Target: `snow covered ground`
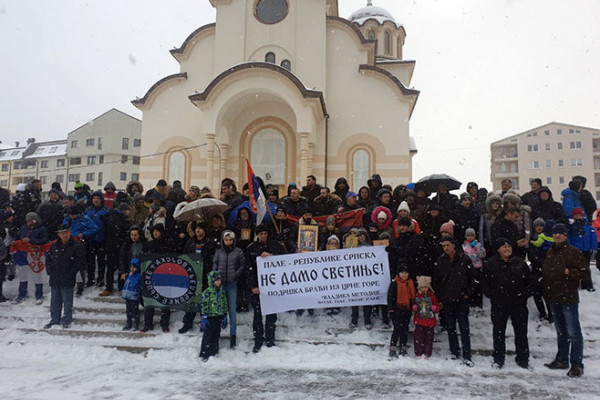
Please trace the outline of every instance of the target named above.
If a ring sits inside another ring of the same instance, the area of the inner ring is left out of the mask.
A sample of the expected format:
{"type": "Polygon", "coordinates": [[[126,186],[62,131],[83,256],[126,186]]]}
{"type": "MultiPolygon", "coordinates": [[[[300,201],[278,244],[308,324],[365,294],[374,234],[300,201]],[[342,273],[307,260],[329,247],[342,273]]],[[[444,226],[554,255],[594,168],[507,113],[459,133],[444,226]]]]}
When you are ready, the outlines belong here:
{"type": "MultiPolygon", "coordinates": [[[[40,328],[49,321],[49,295],[42,306],[36,306],[30,298],[22,305],[0,304],[0,399],[223,399],[228,398],[263,399],[379,399],[395,399],[418,395],[428,399],[600,399],[600,311],[597,306],[598,293],[581,292],[581,315],[585,344],[585,376],[579,379],[567,378],[564,371],[549,371],[542,364],[552,360],[556,350],[554,327],[537,324],[537,312],[531,299],[529,333],[532,371],[523,370],[515,365],[513,355],[507,355],[506,367],[500,371],[492,370],[490,353],[492,348],[491,325],[488,312],[481,316],[470,316],[475,368],[469,368],[447,358],[449,354],[446,333],[436,334],[433,358],[427,361],[409,357],[387,361],[389,333],[380,329],[381,321],[376,318],[374,330],[348,332],[349,313],[346,309],[340,316],[330,317],[319,311],[315,317],[282,313],[278,322],[277,347],[264,349],[258,354],[252,354],[251,313],[238,314],[238,349],[230,350],[224,338],[219,356],[204,364],[198,358],[201,337],[198,332],[182,335],[176,332],[181,325],[182,313],[172,313],[171,333],[165,334],[156,329],[150,334],[121,332],[124,321],[124,305],[114,298],[104,301],[97,296],[99,290],[89,291],[83,298],[75,300],[74,324],[68,332],[56,327],[47,332],[40,328]]],[[[18,282],[5,283],[5,295],[16,296],[18,282]]],[[[507,349],[513,351],[512,330],[509,325],[507,349]]],[[[600,273],[594,268],[594,280],[600,284],[600,273]]]]}

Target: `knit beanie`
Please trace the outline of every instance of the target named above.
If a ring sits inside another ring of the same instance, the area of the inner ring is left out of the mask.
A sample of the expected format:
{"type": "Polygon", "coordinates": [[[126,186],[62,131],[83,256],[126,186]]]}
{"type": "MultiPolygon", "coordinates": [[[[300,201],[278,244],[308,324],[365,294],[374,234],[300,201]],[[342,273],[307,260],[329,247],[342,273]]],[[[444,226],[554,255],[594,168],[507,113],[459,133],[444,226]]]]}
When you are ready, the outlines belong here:
{"type": "Polygon", "coordinates": [[[430,289],[431,289],[431,277],[427,276],[419,276],[418,275],[417,280],[418,289],[426,287],[430,289]]]}
{"type": "Polygon", "coordinates": [[[477,236],[476,235],[476,233],[474,229],[472,228],[467,228],[465,231],[465,237],[469,235],[477,236]]]}
{"type": "Polygon", "coordinates": [[[380,211],[377,215],[377,218],[378,220],[381,219],[387,220],[387,215],[384,211],[380,211]]]}
{"type": "Polygon", "coordinates": [[[545,220],[543,218],[539,217],[533,221],[533,227],[540,226],[544,226],[545,224],[545,220]]]}
{"type": "Polygon", "coordinates": [[[402,210],[404,210],[408,212],[410,215],[410,209],[408,203],[406,201],[402,201],[397,210],[399,213],[402,210]]]}
{"type": "Polygon", "coordinates": [[[454,225],[455,225],[454,221],[451,220],[446,223],[442,224],[442,225],[440,228],[440,233],[446,232],[453,236],[454,234],[454,225]]]}

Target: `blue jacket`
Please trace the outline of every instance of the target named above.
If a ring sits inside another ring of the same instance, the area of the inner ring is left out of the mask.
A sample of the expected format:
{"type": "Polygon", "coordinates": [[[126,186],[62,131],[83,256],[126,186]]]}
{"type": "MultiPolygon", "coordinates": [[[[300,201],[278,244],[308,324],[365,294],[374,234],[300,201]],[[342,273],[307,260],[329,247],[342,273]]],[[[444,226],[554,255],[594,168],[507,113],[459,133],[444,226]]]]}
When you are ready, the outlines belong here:
{"type": "Polygon", "coordinates": [[[78,217],[72,220],[69,216],[66,216],[63,221],[63,224],[70,226],[71,232],[72,237],[77,237],[81,232],[83,240],[86,240],[95,235],[98,231],[98,226],[88,217],[84,215],[80,214],[78,217]]]}
{"type": "Polygon", "coordinates": [[[93,220],[93,222],[98,226],[98,231],[90,239],[91,241],[98,242],[105,242],[105,222],[107,217],[109,213],[109,209],[104,206],[104,198],[102,192],[97,191],[92,194],[92,201],[94,196],[99,196],[101,200],[100,206],[98,207],[91,206],[86,209],[85,215],[93,220]]]}
{"type": "Polygon", "coordinates": [[[46,227],[40,224],[31,229],[29,229],[26,224],[22,226],[19,232],[18,239],[29,238],[29,243],[35,245],[39,245],[47,243],[49,241],[46,227]]]}
{"type": "Polygon", "coordinates": [[[596,232],[594,228],[590,225],[583,222],[574,222],[568,225],[568,240],[569,244],[575,247],[581,251],[587,252],[598,249],[598,244],[596,232]]]}
{"type": "Polygon", "coordinates": [[[122,298],[128,300],[132,300],[136,301],[139,300],[140,296],[141,279],[141,275],[138,270],[137,272],[131,275],[128,275],[123,287],[122,294],[122,298]]]}
{"type": "MultiPolygon", "coordinates": [[[[562,205],[568,219],[572,217],[572,210],[578,207],[584,210],[581,202],[579,193],[574,191],[569,188],[565,188],[561,194],[563,197],[562,205]]],[[[588,223],[587,217],[584,213],[584,220],[588,223]]]]}

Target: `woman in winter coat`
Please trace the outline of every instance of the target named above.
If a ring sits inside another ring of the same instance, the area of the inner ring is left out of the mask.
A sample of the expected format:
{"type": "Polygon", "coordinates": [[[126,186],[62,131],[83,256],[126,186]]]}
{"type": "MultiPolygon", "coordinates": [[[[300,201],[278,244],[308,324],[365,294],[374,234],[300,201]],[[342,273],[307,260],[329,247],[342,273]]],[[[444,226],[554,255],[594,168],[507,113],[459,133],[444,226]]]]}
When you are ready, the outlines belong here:
{"type": "MultiPolygon", "coordinates": [[[[563,207],[564,211],[567,216],[571,216],[574,208],[579,208],[583,209],[583,206],[581,202],[580,195],[583,185],[582,181],[578,179],[574,179],[569,182],[569,187],[562,191],[563,201],[563,207]]],[[[588,222],[587,216],[584,215],[584,221],[588,222]]]]}
{"type": "Polygon", "coordinates": [[[486,212],[482,214],[479,221],[478,240],[484,247],[487,254],[491,256],[492,252],[491,226],[495,223],[496,218],[502,211],[502,201],[501,197],[495,194],[490,194],[485,201],[486,212]]]}
{"type": "Polygon", "coordinates": [[[127,240],[122,245],[119,252],[119,274],[120,278],[118,287],[121,292],[123,286],[131,267],[131,259],[139,259],[140,255],[146,248],[146,240],[140,227],[136,225],[129,227],[127,240]]]}
{"type": "Polygon", "coordinates": [[[392,218],[392,214],[388,207],[382,206],[378,206],[372,211],[371,216],[371,222],[369,225],[369,235],[371,241],[375,240],[379,240],[380,233],[387,232],[391,237],[395,237],[391,226],[392,218]]]}
{"type": "Polygon", "coordinates": [[[236,318],[237,288],[238,280],[243,273],[246,267],[245,257],[243,252],[240,248],[235,246],[235,233],[229,230],[225,230],[222,235],[220,248],[216,252],[213,258],[213,271],[219,271],[227,297],[230,326],[230,348],[236,348],[236,318]]]}
{"type": "Polygon", "coordinates": [[[154,226],[161,224],[164,228],[166,225],[166,209],[160,206],[153,202],[150,207],[150,212],[144,223],[144,234],[146,238],[149,242],[153,241],[152,231],[154,226]]]}

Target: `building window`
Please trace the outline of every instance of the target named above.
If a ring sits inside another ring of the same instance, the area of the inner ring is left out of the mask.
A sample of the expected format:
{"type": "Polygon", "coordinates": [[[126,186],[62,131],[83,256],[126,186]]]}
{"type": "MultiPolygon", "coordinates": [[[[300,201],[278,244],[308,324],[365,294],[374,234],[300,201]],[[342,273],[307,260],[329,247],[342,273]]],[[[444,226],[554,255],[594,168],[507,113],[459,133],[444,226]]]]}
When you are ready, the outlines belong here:
{"type": "Polygon", "coordinates": [[[133,142],[133,147],[140,147],[141,145],[141,139],[134,139],[133,142]]]}
{"type": "Polygon", "coordinates": [[[533,138],[534,137],[537,137],[537,131],[536,131],[532,133],[533,138]]]}
{"type": "Polygon", "coordinates": [[[559,184],[564,184],[565,182],[565,178],[561,176],[560,178],[559,176],[559,184]]]}
{"type": "Polygon", "coordinates": [[[549,130],[545,130],[545,132],[544,130],[545,136],[549,136],[550,135],[550,131],[549,130]]]}
{"type": "Polygon", "coordinates": [[[557,145],[557,149],[560,150],[564,149],[563,148],[563,144],[562,143],[558,143],[557,145]]]}
{"type": "Polygon", "coordinates": [[[133,156],[132,159],[132,164],[135,165],[140,165],[140,157],[136,156],[133,156]]]}
{"type": "Polygon", "coordinates": [[[62,175],[56,175],[55,180],[55,182],[62,183],[64,183],[64,175],[60,174],[62,175]]]}
{"type": "Polygon", "coordinates": [[[71,148],[77,148],[77,140],[73,140],[71,143],[71,148]]]}
{"type": "MultiPolygon", "coordinates": [[[[169,172],[168,174],[169,182],[172,182],[176,180],[180,180],[181,182],[185,182],[186,158],[184,152],[177,151],[170,154],[169,161],[169,172]]],[[[261,175],[266,178],[266,174],[261,175]]],[[[257,164],[257,168],[261,167],[257,164]]],[[[279,169],[284,170],[284,167],[279,169]]],[[[284,165],[283,163],[279,166],[284,165]]]]}
{"type": "Polygon", "coordinates": [[[77,158],[71,158],[70,161],[70,165],[80,165],[81,163],[81,158],[79,157],[75,157],[77,158]]]}
{"type": "Polygon", "coordinates": [[[562,135],[562,129],[557,129],[557,135],[562,135]]]}
{"type": "Polygon", "coordinates": [[[40,167],[43,168],[48,168],[48,160],[43,160],[42,162],[41,160],[40,167]]]}
{"type": "Polygon", "coordinates": [[[99,164],[103,164],[104,162],[104,155],[100,155],[99,158],[99,164]]]}
{"type": "Polygon", "coordinates": [[[595,178],[595,186],[598,187],[600,186],[600,175],[596,175],[595,178]]]}
{"type": "Polygon", "coordinates": [[[79,181],[80,177],[80,174],[78,173],[74,174],[69,174],[69,182],[74,182],[79,181]]]}
{"type": "Polygon", "coordinates": [[[547,151],[551,150],[551,145],[550,143],[546,143],[545,146],[545,150],[547,151]]]}
{"type": "Polygon", "coordinates": [[[102,147],[102,137],[99,137],[98,140],[98,149],[100,149],[101,151],[102,147]]]}
{"type": "Polygon", "coordinates": [[[104,185],[103,184],[103,172],[98,172],[98,181],[97,185],[100,186],[104,185]]]}
{"type": "Polygon", "coordinates": [[[286,59],[282,61],[281,66],[282,67],[287,70],[290,71],[291,71],[291,61],[286,59]]]}
{"type": "Polygon", "coordinates": [[[371,40],[375,40],[376,36],[375,32],[373,30],[369,30],[368,35],[368,39],[371,40]]]}
{"type": "Polygon", "coordinates": [[[539,161],[532,161],[528,162],[528,168],[531,169],[539,169],[539,161]]]}
{"type": "Polygon", "coordinates": [[[575,133],[575,130],[573,129],[569,129],[569,133],[571,134],[575,133]]]}
{"type": "Polygon", "coordinates": [[[281,21],[286,17],[288,13],[289,5],[287,0],[260,0],[256,3],[255,14],[256,18],[261,22],[265,24],[273,24],[277,23],[281,21]]]}
{"type": "Polygon", "coordinates": [[[121,162],[122,164],[126,164],[128,160],[128,156],[126,155],[122,155],[121,158],[121,162]]]}
{"type": "Polygon", "coordinates": [[[129,138],[122,138],[122,149],[124,150],[128,150],[129,148],[129,138]]]}
{"type": "Polygon", "coordinates": [[[600,200],[600,191],[596,191],[596,200],[600,200]]]}
{"type": "Polygon", "coordinates": [[[370,157],[369,152],[363,149],[359,149],[354,152],[352,159],[352,176],[353,182],[354,187],[360,188],[361,186],[365,185],[370,175],[369,167],[370,165],[370,157]]]}
{"type": "Polygon", "coordinates": [[[580,150],[582,147],[581,141],[577,141],[575,142],[570,142],[570,149],[573,150],[580,150]]]}
{"type": "Polygon", "coordinates": [[[528,152],[537,152],[538,150],[538,145],[536,144],[529,144],[527,147],[528,152]]]}
{"type": "Polygon", "coordinates": [[[139,179],[139,173],[132,173],[131,175],[131,179],[134,181],[138,181],[139,179]]]}
{"type": "Polygon", "coordinates": [[[3,172],[7,172],[9,168],[9,164],[2,164],[1,171],[3,172]]]}
{"type": "Polygon", "coordinates": [[[65,159],[57,159],[56,166],[57,167],[64,167],[65,165],[65,159]]]}
{"type": "Polygon", "coordinates": [[[546,160],[546,168],[551,168],[552,164],[551,160],[546,160]]]}
{"type": "Polygon", "coordinates": [[[390,54],[391,52],[391,36],[389,32],[385,32],[384,39],[385,37],[385,42],[384,40],[385,46],[385,52],[386,54],[390,54]]]}
{"type": "Polygon", "coordinates": [[[581,159],[571,159],[571,167],[579,167],[583,166],[583,160],[581,159]]]}
{"type": "Polygon", "coordinates": [[[1,180],[0,183],[0,187],[2,187],[6,188],[8,185],[8,180],[1,180]]]}
{"type": "Polygon", "coordinates": [[[93,182],[95,179],[95,173],[86,173],[86,181],[89,182],[93,182]]]}
{"type": "Polygon", "coordinates": [[[93,138],[91,139],[86,139],[86,147],[94,147],[95,145],[95,139],[93,138]]]}
{"type": "Polygon", "coordinates": [[[40,176],[39,178],[42,184],[47,184],[47,176],[40,176]]]}
{"type": "Polygon", "coordinates": [[[127,173],[125,172],[121,172],[120,175],[120,180],[122,181],[126,181],[127,179],[127,173]]]}
{"type": "Polygon", "coordinates": [[[561,158],[561,160],[558,160],[558,167],[564,167],[564,162],[561,158]]]}
{"type": "Polygon", "coordinates": [[[90,165],[95,165],[96,163],[96,156],[88,156],[87,159],[87,164],[90,165]]]}
{"type": "Polygon", "coordinates": [[[272,52],[268,52],[265,56],[265,62],[275,64],[276,62],[276,57],[274,53],[272,52]]]}
{"type": "Polygon", "coordinates": [[[551,185],[552,183],[552,177],[547,177],[546,179],[546,183],[547,185],[551,185]]]}

